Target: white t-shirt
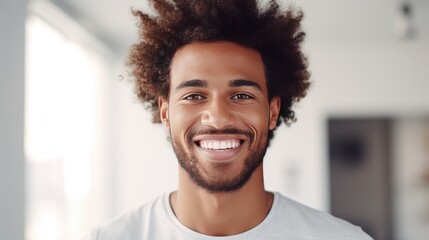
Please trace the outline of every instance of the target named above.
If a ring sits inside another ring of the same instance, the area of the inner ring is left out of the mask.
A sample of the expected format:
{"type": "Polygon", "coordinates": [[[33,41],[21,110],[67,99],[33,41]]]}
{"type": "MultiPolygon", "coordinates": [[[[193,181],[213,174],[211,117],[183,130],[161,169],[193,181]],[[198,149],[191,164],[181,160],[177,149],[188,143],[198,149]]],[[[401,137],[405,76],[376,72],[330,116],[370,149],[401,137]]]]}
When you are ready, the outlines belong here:
{"type": "Polygon", "coordinates": [[[275,192],[272,208],[266,218],[257,226],[245,232],[232,236],[222,237],[208,236],[194,231],[181,224],[174,214],[170,205],[169,198],[170,194],[166,193],[153,201],[108,222],[102,226],[93,230],[87,239],[94,240],[166,240],[170,239],[189,240],[268,240],[266,239],[299,240],[367,240],[372,239],[358,227],[351,224],[343,220],[336,218],[329,214],[310,208],[281,195],[280,193],[275,192]]]}

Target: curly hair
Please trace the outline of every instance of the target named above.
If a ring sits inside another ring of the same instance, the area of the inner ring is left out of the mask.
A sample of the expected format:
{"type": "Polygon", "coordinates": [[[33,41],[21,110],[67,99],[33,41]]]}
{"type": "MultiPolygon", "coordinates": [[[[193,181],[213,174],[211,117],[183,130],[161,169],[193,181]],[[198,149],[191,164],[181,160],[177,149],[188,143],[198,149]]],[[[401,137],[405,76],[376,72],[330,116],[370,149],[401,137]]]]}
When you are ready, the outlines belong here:
{"type": "MultiPolygon", "coordinates": [[[[132,46],[129,55],[127,64],[131,69],[130,75],[135,78],[135,90],[138,97],[152,113],[154,123],[160,123],[158,100],[159,96],[168,97],[170,64],[176,51],[185,45],[196,42],[230,41],[255,50],[260,53],[265,67],[269,101],[275,96],[281,97],[281,107],[277,127],[284,121],[287,125],[297,120],[291,106],[305,96],[310,83],[307,59],[302,52],[301,47],[305,34],[301,29],[302,12],[290,6],[283,11],[275,0],[271,0],[263,7],[258,6],[258,0],[151,0],[157,14],[152,16],[137,10],[132,10],[133,15],[140,19],[139,24],[139,42],[132,46]]],[[[269,140],[274,135],[271,130],[269,140]]]]}

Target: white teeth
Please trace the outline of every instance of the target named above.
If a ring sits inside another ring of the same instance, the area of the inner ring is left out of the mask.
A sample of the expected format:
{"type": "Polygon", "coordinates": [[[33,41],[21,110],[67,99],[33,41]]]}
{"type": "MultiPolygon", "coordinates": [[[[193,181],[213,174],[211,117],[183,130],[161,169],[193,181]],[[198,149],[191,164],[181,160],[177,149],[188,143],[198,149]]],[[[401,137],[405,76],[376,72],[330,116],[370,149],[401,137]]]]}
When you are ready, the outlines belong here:
{"type": "Polygon", "coordinates": [[[201,140],[199,143],[200,147],[204,149],[223,150],[228,149],[232,149],[237,147],[240,146],[240,140],[236,139],[232,139],[223,141],[209,140],[201,140]]]}

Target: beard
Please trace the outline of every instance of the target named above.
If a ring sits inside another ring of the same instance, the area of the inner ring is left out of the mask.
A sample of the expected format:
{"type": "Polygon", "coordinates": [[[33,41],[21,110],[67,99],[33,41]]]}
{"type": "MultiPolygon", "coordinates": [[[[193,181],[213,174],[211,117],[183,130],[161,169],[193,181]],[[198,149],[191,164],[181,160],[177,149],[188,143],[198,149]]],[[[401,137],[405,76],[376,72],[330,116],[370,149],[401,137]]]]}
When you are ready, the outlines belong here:
{"type": "Polygon", "coordinates": [[[186,138],[189,149],[189,153],[186,152],[184,144],[181,144],[180,141],[176,141],[170,133],[171,140],[174,152],[178,159],[179,164],[187,173],[192,181],[198,186],[207,191],[212,193],[221,192],[233,192],[238,190],[243,187],[250,178],[254,172],[262,162],[267,149],[267,134],[262,135],[266,137],[256,147],[253,151],[251,148],[255,140],[254,132],[235,129],[226,129],[224,130],[205,130],[194,132],[190,131],[186,138]],[[203,134],[239,134],[246,135],[249,140],[249,153],[237,174],[226,174],[231,167],[231,163],[211,163],[209,167],[211,169],[205,169],[196,157],[193,151],[193,147],[198,147],[192,140],[195,135],[200,135],[203,134]]]}

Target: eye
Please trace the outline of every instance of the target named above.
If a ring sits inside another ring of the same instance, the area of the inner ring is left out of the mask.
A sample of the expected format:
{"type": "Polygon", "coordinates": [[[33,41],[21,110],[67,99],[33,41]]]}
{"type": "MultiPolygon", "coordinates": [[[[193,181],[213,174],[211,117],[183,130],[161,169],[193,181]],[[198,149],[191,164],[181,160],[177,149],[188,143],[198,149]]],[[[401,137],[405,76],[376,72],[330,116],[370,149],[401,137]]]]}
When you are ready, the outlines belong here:
{"type": "Polygon", "coordinates": [[[182,99],[185,100],[191,100],[189,101],[196,100],[201,100],[205,99],[204,97],[198,94],[191,94],[186,96],[182,99]]]}
{"type": "Polygon", "coordinates": [[[248,99],[252,99],[254,98],[250,95],[242,93],[238,94],[233,95],[231,99],[236,100],[243,100],[248,99]]]}

